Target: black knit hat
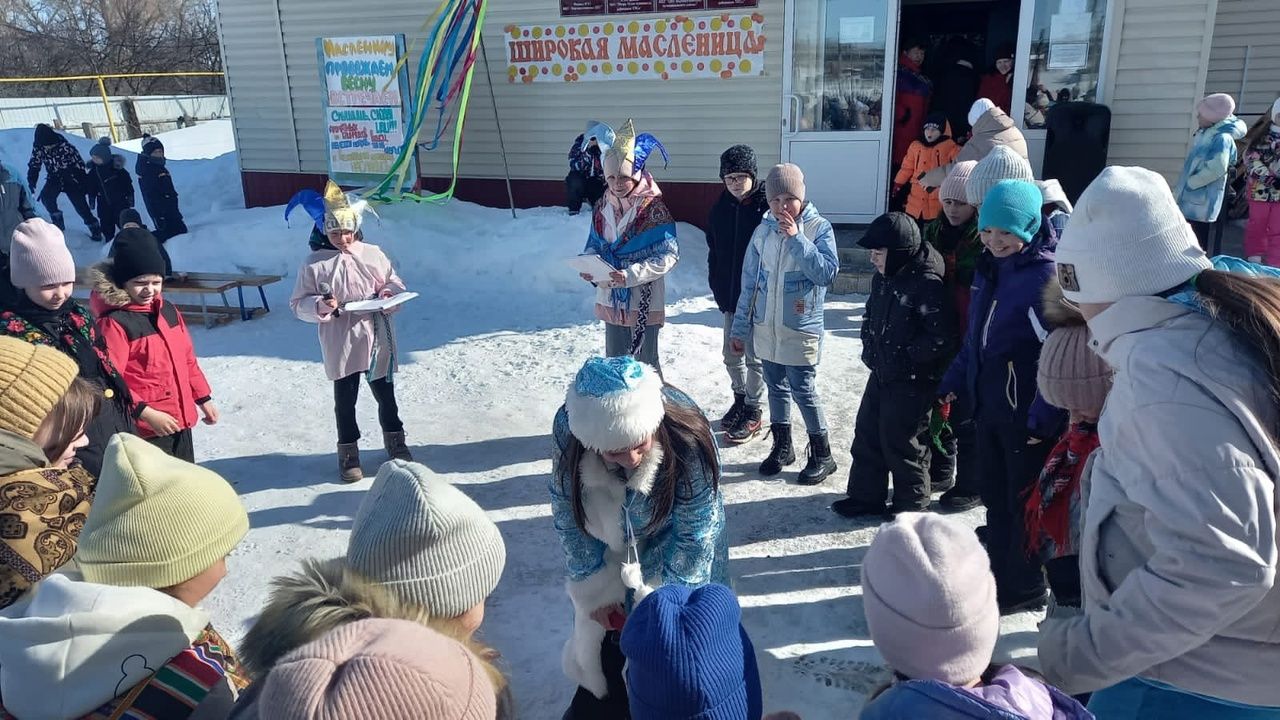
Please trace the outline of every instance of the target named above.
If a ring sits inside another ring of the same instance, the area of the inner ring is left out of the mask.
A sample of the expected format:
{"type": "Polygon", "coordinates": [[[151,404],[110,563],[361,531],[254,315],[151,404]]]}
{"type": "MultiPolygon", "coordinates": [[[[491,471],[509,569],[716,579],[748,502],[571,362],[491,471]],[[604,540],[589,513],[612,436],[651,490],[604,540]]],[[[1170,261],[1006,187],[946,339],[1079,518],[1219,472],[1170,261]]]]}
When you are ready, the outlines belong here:
{"type": "Polygon", "coordinates": [[[48,146],[56,144],[61,138],[49,124],[40,123],[36,125],[34,136],[34,144],[38,146],[48,146]]]}
{"type": "Polygon", "coordinates": [[[161,141],[157,138],[148,134],[144,134],[141,149],[142,150],[141,155],[148,156],[157,150],[163,150],[164,147],[161,141]]]}
{"type": "Polygon", "coordinates": [[[110,278],[117,286],[123,287],[129,280],[144,275],[157,275],[164,277],[167,271],[166,263],[159,242],[150,231],[140,228],[125,228],[116,235],[111,252],[112,262],[109,272],[110,278]]]}
{"type": "Polygon", "coordinates": [[[118,218],[118,224],[121,228],[130,223],[134,223],[142,227],[144,227],[140,214],[135,208],[130,207],[121,211],[118,218]]]}
{"type": "Polygon", "coordinates": [[[730,174],[743,173],[750,175],[753,180],[757,179],[758,168],[756,154],[753,148],[744,144],[740,144],[731,147],[722,153],[720,160],[720,171],[719,175],[721,179],[730,174]]]}
{"type": "Polygon", "coordinates": [[[859,246],[868,249],[903,250],[916,250],[922,242],[919,227],[913,218],[901,212],[890,212],[877,217],[871,224],[863,236],[858,242],[859,246]]]}

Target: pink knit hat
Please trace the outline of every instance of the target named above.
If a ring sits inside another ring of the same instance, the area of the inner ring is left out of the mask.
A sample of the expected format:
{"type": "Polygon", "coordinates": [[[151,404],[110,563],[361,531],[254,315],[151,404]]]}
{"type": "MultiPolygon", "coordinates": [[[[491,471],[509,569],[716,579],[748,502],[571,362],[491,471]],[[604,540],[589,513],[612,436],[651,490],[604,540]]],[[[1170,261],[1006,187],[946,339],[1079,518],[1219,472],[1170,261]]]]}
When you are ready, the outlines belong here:
{"type": "Polygon", "coordinates": [[[960,685],[980,677],[991,662],[1000,627],[995,581],[989,566],[989,559],[973,530],[950,518],[932,513],[902,513],[892,522],[882,526],[864,557],[862,572],[864,610],[872,640],[887,663],[899,673],[912,679],[941,681],[960,685]]]}
{"type": "Polygon", "coordinates": [[[55,226],[39,218],[32,218],[21,223],[14,229],[10,251],[10,280],[16,288],[35,289],[45,286],[75,281],[76,271],[73,258],[65,243],[62,232],[55,226]]]}
{"type": "Polygon", "coordinates": [[[419,624],[403,620],[369,619],[344,625],[283,657],[262,682],[262,688],[245,718],[287,720],[494,720],[497,711],[494,689],[481,662],[463,645],[419,624]]]}
{"type": "Polygon", "coordinates": [[[1197,112],[1213,125],[1220,122],[1233,114],[1237,105],[1232,97],[1224,93],[1215,93],[1207,96],[1200,101],[1197,106],[1197,112]]]}
{"type": "Polygon", "coordinates": [[[957,200],[963,203],[967,203],[966,192],[966,184],[972,171],[978,165],[977,161],[970,160],[957,163],[954,165],[939,189],[939,200],[944,201],[948,199],[957,200]]]}

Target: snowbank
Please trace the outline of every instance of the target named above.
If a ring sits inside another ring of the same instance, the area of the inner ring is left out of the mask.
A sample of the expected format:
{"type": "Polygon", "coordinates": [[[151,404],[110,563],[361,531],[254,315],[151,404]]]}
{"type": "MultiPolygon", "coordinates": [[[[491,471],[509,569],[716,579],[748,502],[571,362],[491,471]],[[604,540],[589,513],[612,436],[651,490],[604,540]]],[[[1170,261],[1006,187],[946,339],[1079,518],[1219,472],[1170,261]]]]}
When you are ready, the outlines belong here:
{"type": "MultiPolygon", "coordinates": [[[[211,159],[236,151],[233,124],[229,118],[198,123],[193,126],[156,134],[165,146],[166,156],[169,160],[188,160],[211,159]]],[[[142,138],[119,142],[115,148],[137,154],[141,152],[142,138]]]]}

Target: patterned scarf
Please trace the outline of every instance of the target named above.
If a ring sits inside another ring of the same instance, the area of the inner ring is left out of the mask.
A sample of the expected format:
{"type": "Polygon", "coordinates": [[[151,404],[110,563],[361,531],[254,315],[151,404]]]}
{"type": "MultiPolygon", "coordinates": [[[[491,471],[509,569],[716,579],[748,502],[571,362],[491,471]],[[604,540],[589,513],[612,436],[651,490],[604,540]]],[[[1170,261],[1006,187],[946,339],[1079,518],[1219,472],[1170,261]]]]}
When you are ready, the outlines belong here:
{"type": "Polygon", "coordinates": [[[1051,451],[1037,483],[1031,486],[1026,495],[1026,535],[1029,553],[1036,554],[1045,561],[1077,554],[1082,513],[1081,502],[1081,485],[1082,475],[1089,456],[1101,445],[1096,424],[1080,422],[1072,425],[1051,451]]]}
{"type": "Polygon", "coordinates": [[[56,327],[52,335],[50,330],[38,324],[40,317],[27,317],[28,313],[20,314],[12,310],[0,311],[0,335],[14,337],[28,343],[52,347],[69,355],[79,363],[81,354],[90,353],[96,358],[106,385],[113,393],[107,397],[119,397],[128,405],[130,396],[124,379],[107,354],[105,346],[87,309],[81,303],[71,300],[62,312],[45,312],[56,327]]]}
{"type": "Polygon", "coordinates": [[[0,607],[8,607],[33,585],[70,561],[77,549],[78,539],[90,509],[95,481],[82,467],[67,470],[50,468],[33,469],[0,478],[0,607]]]}
{"type": "MultiPolygon", "coordinates": [[[[678,252],[678,247],[674,235],[674,220],[665,204],[660,201],[661,191],[649,173],[644,173],[635,190],[626,197],[620,198],[606,190],[605,201],[596,205],[592,228],[585,251],[598,254],[609,265],[620,270],[631,265],[678,252]],[[672,226],[670,232],[664,231],[664,226],[672,226]]],[[[631,288],[611,288],[611,304],[615,309],[625,312],[629,307],[631,299],[631,288]]]]}

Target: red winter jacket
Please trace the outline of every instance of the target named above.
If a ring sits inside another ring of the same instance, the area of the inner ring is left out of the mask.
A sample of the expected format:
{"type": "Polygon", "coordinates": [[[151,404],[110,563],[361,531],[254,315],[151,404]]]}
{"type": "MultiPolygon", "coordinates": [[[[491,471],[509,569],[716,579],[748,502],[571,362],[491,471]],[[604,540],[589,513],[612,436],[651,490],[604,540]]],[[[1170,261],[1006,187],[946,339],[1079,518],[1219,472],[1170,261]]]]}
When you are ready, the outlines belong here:
{"type": "Polygon", "coordinates": [[[195,426],[198,420],[197,405],[211,399],[211,388],[198,364],[189,332],[181,313],[159,295],[150,306],[131,303],[127,293],[112,282],[104,271],[105,262],[89,271],[93,289],[89,301],[112,362],[121,372],[133,398],[132,415],[135,419],[139,436],[147,439],[157,435],[150,426],[137,419],[145,408],[152,407],[173,416],[184,430],[195,426]]]}

